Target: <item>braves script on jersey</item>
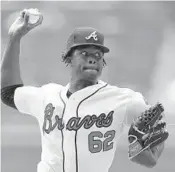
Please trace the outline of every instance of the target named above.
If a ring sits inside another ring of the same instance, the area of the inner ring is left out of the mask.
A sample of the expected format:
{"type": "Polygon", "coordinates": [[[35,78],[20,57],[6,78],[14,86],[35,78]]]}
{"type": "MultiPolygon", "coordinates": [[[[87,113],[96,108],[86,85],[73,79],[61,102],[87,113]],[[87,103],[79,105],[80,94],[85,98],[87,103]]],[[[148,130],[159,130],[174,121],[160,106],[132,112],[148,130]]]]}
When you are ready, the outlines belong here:
{"type": "Polygon", "coordinates": [[[15,103],[19,111],[23,113],[30,114],[36,117],[39,123],[42,141],[42,152],[41,161],[38,165],[38,172],[98,172],[96,171],[107,172],[109,169],[113,160],[118,140],[122,132],[123,124],[131,118],[135,112],[130,109],[136,109],[135,106],[146,106],[140,93],[137,93],[131,90],[109,85],[102,81],[99,81],[99,83],[95,85],[87,87],[81,90],[76,92],[68,99],[66,95],[70,84],[64,87],[56,84],[51,84],[45,85],[39,88],[28,86],[18,88],[15,92],[15,103]]]}

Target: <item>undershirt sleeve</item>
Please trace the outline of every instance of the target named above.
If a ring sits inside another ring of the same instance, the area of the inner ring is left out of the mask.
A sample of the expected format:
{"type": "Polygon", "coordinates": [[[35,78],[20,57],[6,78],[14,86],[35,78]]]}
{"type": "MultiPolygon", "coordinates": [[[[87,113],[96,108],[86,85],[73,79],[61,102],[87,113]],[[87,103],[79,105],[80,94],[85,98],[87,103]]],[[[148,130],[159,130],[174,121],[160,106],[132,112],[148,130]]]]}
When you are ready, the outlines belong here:
{"type": "Polygon", "coordinates": [[[16,109],[17,109],[17,108],[14,102],[14,96],[16,88],[21,87],[24,85],[22,84],[17,84],[19,85],[6,86],[8,87],[1,88],[1,98],[2,102],[8,106],[13,108],[16,109]]]}

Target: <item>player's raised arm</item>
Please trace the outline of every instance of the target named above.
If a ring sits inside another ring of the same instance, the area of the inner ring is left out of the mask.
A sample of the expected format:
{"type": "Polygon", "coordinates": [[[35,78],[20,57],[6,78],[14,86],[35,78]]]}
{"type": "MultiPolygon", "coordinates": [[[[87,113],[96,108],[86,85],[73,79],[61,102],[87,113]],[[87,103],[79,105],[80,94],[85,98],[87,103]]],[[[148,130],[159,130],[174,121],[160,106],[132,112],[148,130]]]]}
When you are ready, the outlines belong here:
{"type": "Polygon", "coordinates": [[[19,60],[20,50],[20,46],[21,38],[26,34],[32,29],[42,23],[42,15],[41,17],[38,21],[38,22],[34,24],[30,24],[29,21],[29,13],[27,9],[26,9],[22,11],[21,12],[19,16],[14,22],[11,26],[8,33],[8,42],[5,49],[2,60],[1,71],[2,74],[1,79],[1,87],[3,88],[7,86],[10,86],[18,84],[22,84],[22,81],[20,75],[19,60]]]}
{"type": "MultiPolygon", "coordinates": [[[[1,66],[1,98],[2,102],[9,106],[16,108],[15,104],[14,103],[14,93],[16,89],[17,88],[23,86],[23,84],[20,73],[19,59],[20,53],[20,44],[22,37],[28,33],[31,30],[37,26],[42,23],[43,18],[39,10],[35,9],[24,9],[19,15],[19,16],[14,22],[11,26],[8,33],[8,40],[3,56],[1,66]],[[35,24],[31,24],[29,21],[29,12],[30,12],[33,11],[37,12],[40,16],[38,20],[35,24]]],[[[32,90],[32,92],[36,92],[34,91],[32,90]]]]}

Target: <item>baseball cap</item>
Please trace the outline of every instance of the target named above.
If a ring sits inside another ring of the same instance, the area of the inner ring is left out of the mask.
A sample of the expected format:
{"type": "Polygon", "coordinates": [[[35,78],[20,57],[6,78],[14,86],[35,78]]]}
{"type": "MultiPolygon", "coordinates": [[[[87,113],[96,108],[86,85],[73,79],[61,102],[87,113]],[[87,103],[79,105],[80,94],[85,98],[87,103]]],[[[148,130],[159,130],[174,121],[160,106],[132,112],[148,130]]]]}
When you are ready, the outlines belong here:
{"type": "Polygon", "coordinates": [[[101,32],[94,28],[90,27],[78,27],[80,28],[76,28],[72,34],[69,37],[67,42],[66,53],[65,55],[67,55],[71,49],[77,47],[87,45],[91,45],[96,46],[102,49],[104,53],[108,53],[109,52],[109,48],[107,48],[104,44],[104,36],[101,32]]]}

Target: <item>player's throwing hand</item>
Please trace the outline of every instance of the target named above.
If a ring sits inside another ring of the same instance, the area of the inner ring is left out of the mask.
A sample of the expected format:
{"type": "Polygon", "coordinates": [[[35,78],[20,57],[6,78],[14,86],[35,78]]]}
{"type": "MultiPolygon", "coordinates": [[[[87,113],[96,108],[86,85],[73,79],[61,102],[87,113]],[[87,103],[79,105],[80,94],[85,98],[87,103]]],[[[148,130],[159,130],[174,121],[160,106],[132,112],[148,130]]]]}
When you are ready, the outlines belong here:
{"type": "Polygon", "coordinates": [[[43,16],[42,15],[39,11],[38,9],[25,9],[20,12],[20,15],[14,22],[11,26],[8,33],[10,37],[16,37],[21,38],[26,34],[32,29],[41,24],[43,20],[43,16]],[[37,21],[35,22],[37,23],[33,23],[33,24],[29,22],[29,18],[30,18],[31,11],[39,16],[37,21]]]}

